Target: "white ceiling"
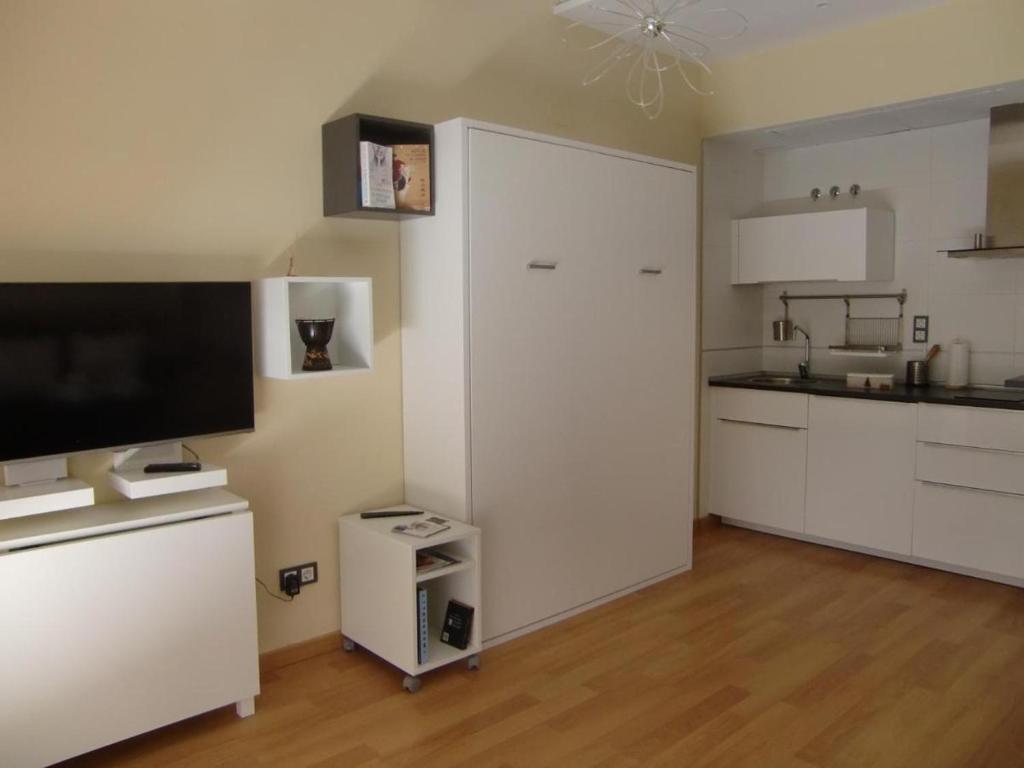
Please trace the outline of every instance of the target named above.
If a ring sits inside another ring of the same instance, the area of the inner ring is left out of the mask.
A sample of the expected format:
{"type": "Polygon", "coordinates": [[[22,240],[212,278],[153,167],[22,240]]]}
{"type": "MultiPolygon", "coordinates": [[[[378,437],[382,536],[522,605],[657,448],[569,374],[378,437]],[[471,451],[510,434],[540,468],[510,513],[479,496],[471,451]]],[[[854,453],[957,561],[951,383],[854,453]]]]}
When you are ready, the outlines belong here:
{"type": "Polygon", "coordinates": [[[762,129],[719,137],[723,140],[759,151],[799,148],[975,120],[988,118],[991,107],[1024,102],[1024,80],[995,87],[970,91],[820,119],[762,129]]]}
{"type": "MultiPolygon", "coordinates": [[[[896,15],[944,3],[948,0],[700,0],[695,5],[671,17],[712,31],[715,24],[725,24],[728,20],[722,15],[709,15],[702,19],[702,11],[725,8],[737,11],[747,18],[749,27],[745,33],[731,40],[719,41],[702,38],[712,49],[709,60],[728,58],[784,45],[796,39],[820,35],[837,29],[859,25],[881,17],[896,15]]],[[[611,16],[598,9],[623,10],[622,0],[565,0],[556,4],[555,13],[559,15],[605,31],[615,30],[607,23],[611,16]]],[[[652,3],[664,8],[670,4],[666,0],[632,0],[633,4],[642,8],[652,3]]]]}

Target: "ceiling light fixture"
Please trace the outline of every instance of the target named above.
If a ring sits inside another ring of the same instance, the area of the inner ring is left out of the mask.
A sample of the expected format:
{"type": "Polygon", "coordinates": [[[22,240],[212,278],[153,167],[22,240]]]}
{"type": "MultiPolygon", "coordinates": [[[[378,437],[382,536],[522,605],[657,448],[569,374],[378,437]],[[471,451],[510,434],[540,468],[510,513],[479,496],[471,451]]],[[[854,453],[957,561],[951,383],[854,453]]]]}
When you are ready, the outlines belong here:
{"type": "Polygon", "coordinates": [[[607,0],[583,3],[566,0],[561,6],[587,6],[587,19],[574,21],[567,28],[567,43],[573,31],[584,26],[598,29],[607,35],[602,41],[582,46],[585,51],[601,50],[605,55],[584,77],[583,86],[590,85],[602,79],[625,61],[631,61],[625,81],[628,101],[641,108],[649,119],[656,119],[663,110],[665,98],[665,72],[675,69],[690,89],[703,96],[714,93],[697,86],[685,67],[693,64],[709,76],[712,72],[705,60],[711,51],[708,41],[722,41],[732,39],[744,33],[748,27],[747,18],[737,11],[725,8],[698,8],[705,0],[607,0]]]}

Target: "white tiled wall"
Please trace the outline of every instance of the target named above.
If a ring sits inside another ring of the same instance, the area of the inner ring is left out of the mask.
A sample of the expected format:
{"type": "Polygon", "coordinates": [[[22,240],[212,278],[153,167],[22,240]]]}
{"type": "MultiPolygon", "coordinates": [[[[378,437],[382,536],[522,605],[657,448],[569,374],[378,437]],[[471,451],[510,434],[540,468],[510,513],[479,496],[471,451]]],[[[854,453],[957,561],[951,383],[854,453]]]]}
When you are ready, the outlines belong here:
{"type": "MultiPolygon", "coordinates": [[[[928,346],[912,342],[912,315],[927,314],[931,321],[929,343],[949,344],[956,336],[967,340],[972,346],[971,373],[972,382],[1001,384],[1006,377],[1024,372],[1024,260],[951,259],[937,250],[970,245],[974,233],[985,229],[987,185],[988,121],[984,120],[800,149],[765,154],[761,214],[869,204],[893,208],[896,216],[896,279],[890,283],[793,283],[764,285],[762,331],[764,369],[793,370],[803,354],[800,342],[776,343],[771,339],[770,321],[782,317],[781,293],[909,291],[904,328],[904,356],[879,360],[830,355],[827,346],[843,342],[843,302],[793,302],[790,311],[792,319],[810,332],[813,340],[812,367],[820,372],[841,373],[853,370],[886,371],[902,376],[905,360],[920,357],[928,346]],[[846,194],[838,201],[810,202],[808,193],[814,186],[826,190],[835,183],[845,191],[855,182],[865,190],[854,204],[846,194]]],[[[854,313],[894,315],[895,303],[854,303],[854,313]]],[[[938,356],[932,378],[942,381],[946,370],[945,355],[938,356]]]]}

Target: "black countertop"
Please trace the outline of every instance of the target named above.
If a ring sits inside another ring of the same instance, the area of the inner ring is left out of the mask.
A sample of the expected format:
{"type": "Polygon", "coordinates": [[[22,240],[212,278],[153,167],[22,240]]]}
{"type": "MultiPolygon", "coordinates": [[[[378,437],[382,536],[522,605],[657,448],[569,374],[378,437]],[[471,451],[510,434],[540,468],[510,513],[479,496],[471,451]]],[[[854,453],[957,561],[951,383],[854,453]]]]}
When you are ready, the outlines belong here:
{"type": "Polygon", "coordinates": [[[1024,390],[1008,389],[993,387],[970,387],[958,390],[949,390],[940,385],[933,385],[926,387],[913,387],[897,381],[890,390],[857,388],[847,386],[845,377],[831,376],[814,376],[808,381],[797,380],[793,383],[768,383],[751,381],[760,377],[790,377],[797,378],[795,374],[759,371],[750,373],[709,377],[709,385],[713,386],[800,393],[828,396],[913,403],[921,402],[948,405],[1024,410],[1024,390]]]}

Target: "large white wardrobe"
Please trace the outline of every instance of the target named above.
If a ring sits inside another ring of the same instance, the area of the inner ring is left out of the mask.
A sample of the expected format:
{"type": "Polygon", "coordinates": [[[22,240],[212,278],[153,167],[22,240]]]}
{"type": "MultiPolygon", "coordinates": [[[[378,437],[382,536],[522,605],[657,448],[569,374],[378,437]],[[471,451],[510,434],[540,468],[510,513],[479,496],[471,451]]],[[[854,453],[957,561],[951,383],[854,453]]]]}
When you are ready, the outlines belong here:
{"type": "Polygon", "coordinates": [[[693,508],[696,364],[695,173],[690,166],[461,119],[435,127],[436,215],[401,223],[402,338],[406,498],[409,503],[471,522],[482,529],[483,633],[485,641],[507,639],[690,567],[693,508]]]}

